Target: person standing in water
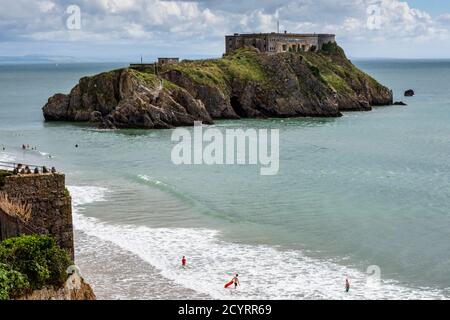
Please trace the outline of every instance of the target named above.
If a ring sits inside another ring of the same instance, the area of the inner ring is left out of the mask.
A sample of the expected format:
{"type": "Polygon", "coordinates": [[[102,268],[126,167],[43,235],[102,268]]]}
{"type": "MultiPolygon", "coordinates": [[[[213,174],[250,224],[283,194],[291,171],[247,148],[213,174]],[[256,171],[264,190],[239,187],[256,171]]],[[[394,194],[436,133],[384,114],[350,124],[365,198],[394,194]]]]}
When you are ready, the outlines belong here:
{"type": "Polygon", "coordinates": [[[233,279],[234,285],[235,285],[235,289],[237,289],[237,286],[241,284],[240,283],[238,277],[239,276],[237,273],[236,275],[233,279]]]}
{"type": "Polygon", "coordinates": [[[181,261],[182,263],[182,267],[185,267],[187,262],[186,258],[187,257],[183,256],[181,261]]]}
{"type": "Polygon", "coordinates": [[[346,280],[345,289],[346,287],[346,292],[349,292],[350,288],[350,284],[348,278],[346,280]]]}

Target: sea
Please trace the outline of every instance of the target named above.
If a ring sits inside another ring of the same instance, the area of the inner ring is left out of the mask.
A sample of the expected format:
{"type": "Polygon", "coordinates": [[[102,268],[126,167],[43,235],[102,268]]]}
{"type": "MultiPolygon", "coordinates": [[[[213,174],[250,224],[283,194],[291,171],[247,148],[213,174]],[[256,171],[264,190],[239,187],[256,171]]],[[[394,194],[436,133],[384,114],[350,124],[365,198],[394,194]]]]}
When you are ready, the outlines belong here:
{"type": "Polygon", "coordinates": [[[68,93],[81,77],[125,66],[126,63],[14,64],[0,65],[0,161],[7,161],[52,166],[65,173],[72,200],[77,265],[100,299],[449,299],[450,290],[450,60],[353,60],[360,68],[393,90],[396,100],[403,100],[408,106],[375,107],[372,112],[349,112],[338,118],[252,119],[217,121],[212,127],[224,132],[228,129],[279,129],[279,174],[263,177],[256,165],[176,165],[171,160],[173,130],[100,130],[87,124],[44,122],[41,109],[51,95],[59,92],[68,93]],[[223,285],[238,273],[242,285],[236,290],[225,289],[223,285]],[[416,96],[405,98],[402,92],[414,88],[416,96]],[[181,256],[187,257],[187,268],[181,268],[181,256]],[[345,293],[345,281],[348,277],[351,290],[345,293]],[[22,150],[22,144],[31,146],[29,150],[22,150]]]}

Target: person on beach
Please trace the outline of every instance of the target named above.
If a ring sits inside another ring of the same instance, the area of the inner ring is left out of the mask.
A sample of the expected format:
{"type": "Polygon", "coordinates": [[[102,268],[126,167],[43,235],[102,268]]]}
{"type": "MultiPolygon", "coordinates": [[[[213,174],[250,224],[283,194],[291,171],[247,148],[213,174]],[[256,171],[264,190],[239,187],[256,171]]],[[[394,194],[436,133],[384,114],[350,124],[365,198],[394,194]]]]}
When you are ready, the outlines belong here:
{"type": "Polygon", "coordinates": [[[350,288],[350,284],[348,278],[346,280],[345,289],[346,287],[346,292],[349,292],[350,288]]]}
{"type": "Polygon", "coordinates": [[[183,256],[181,261],[182,265],[182,267],[186,267],[186,265],[187,261],[185,256],[183,256]]]}
{"type": "Polygon", "coordinates": [[[239,276],[237,273],[236,275],[233,279],[234,285],[235,285],[235,289],[237,289],[237,286],[241,284],[240,283],[238,277],[239,276]]]}

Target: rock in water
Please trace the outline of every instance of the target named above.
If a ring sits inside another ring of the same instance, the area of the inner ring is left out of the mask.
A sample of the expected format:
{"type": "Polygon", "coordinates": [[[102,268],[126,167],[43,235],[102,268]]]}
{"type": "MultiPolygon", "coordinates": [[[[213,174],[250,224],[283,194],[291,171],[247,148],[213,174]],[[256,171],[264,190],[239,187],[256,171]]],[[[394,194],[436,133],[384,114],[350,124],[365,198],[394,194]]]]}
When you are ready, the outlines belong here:
{"type": "Polygon", "coordinates": [[[393,105],[400,106],[407,106],[407,104],[402,101],[397,101],[393,103],[393,105]]]}
{"type": "Polygon", "coordinates": [[[68,95],[58,94],[50,98],[43,108],[44,117],[48,121],[62,120],[75,121],[90,121],[102,128],[169,128],[192,125],[197,121],[212,125],[214,119],[262,118],[273,117],[340,117],[342,111],[352,111],[371,110],[372,106],[391,105],[393,100],[391,91],[355,67],[346,57],[342,49],[336,45],[326,51],[289,53],[270,55],[262,54],[249,48],[240,49],[226,55],[222,59],[209,60],[187,61],[172,65],[160,66],[159,76],[149,72],[142,72],[128,68],[107,72],[91,77],[82,78],[68,95]]]}
{"type": "Polygon", "coordinates": [[[408,90],[406,90],[404,94],[405,97],[411,97],[415,95],[415,94],[414,90],[410,89],[408,90]]]}
{"type": "Polygon", "coordinates": [[[48,99],[47,103],[43,109],[44,116],[46,121],[52,121],[65,120],[67,116],[68,109],[70,96],[63,94],[57,94],[48,99]]]}

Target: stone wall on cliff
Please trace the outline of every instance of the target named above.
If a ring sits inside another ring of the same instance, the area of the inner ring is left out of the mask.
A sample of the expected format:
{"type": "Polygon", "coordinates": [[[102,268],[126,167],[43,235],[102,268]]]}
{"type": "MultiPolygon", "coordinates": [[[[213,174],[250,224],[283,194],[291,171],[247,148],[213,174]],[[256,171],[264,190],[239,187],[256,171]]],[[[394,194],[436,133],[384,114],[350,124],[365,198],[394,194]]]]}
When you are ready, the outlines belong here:
{"type": "Polygon", "coordinates": [[[49,174],[39,174],[13,175],[9,176],[4,179],[4,185],[0,187],[0,193],[7,196],[11,202],[20,203],[29,205],[31,209],[31,213],[29,217],[12,216],[0,210],[0,240],[22,234],[34,234],[51,235],[57,242],[60,247],[66,249],[74,260],[74,247],[72,217],[71,200],[70,195],[65,187],[65,175],[59,173],[49,174]]]}

